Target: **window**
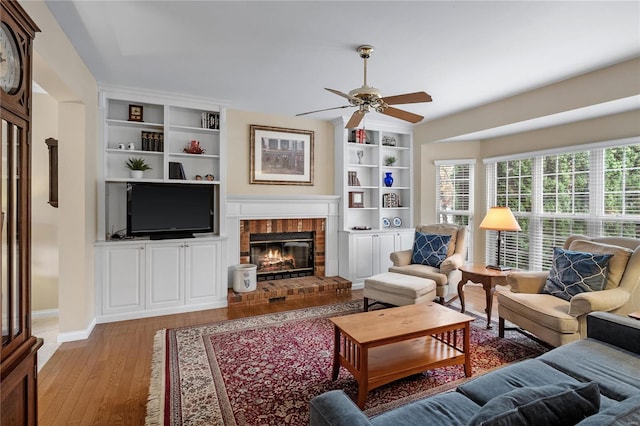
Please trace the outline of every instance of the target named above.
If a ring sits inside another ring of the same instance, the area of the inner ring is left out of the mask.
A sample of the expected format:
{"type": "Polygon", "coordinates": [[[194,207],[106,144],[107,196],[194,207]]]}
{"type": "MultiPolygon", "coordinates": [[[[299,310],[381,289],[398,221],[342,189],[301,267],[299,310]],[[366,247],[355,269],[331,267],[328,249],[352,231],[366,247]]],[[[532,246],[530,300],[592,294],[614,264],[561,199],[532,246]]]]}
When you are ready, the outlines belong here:
{"type": "MultiPolygon", "coordinates": [[[[503,233],[505,264],[519,269],[536,270],[546,270],[551,267],[553,247],[560,247],[568,235],[579,234],[595,236],[621,236],[640,238],[640,142],[637,138],[586,146],[574,151],[534,153],[521,155],[517,157],[486,160],[488,205],[510,206],[523,231],[503,233]]],[[[487,262],[491,263],[496,250],[496,241],[490,235],[487,239],[487,262]]]]}
{"type": "MultiPolygon", "coordinates": [[[[472,221],[474,208],[473,191],[474,160],[459,160],[455,161],[436,161],[436,192],[438,198],[436,216],[437,214],[437,223],[447,223],[459,225],[467,225],[469,230],[474,226],[472,221]]],[[[467,258],[472,259],[472,233],[468,232],[467,258]]]]}

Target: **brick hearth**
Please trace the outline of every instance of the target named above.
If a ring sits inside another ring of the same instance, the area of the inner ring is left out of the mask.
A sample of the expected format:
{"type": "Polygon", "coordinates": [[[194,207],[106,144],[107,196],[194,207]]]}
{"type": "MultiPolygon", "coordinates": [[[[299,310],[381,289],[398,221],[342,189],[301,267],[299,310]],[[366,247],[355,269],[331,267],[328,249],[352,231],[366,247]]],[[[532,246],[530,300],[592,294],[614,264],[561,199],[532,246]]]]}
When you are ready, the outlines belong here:
{"type": "Polygon", "coordinates": [[[351,282],[338,276],[330,277],[309,276],[303,277],[277,280],[261,281],[257,283],[257,290],[250,292],[240,293],[234,292],[232,288],[228,290],[228,308],[271,303],[281,301],[332,294],[345,295],[351,292],[351,282]]]}

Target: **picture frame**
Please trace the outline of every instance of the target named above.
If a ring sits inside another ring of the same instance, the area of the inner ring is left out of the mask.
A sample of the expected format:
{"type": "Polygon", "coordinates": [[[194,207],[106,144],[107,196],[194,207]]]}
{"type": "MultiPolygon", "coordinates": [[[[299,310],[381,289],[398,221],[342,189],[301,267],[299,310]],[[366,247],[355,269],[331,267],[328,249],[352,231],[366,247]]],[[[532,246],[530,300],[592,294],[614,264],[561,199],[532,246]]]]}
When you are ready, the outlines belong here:
{"type": "Polygon", "coordinates": [[[136,105],[130,104],[129,107],[129,116],[128,121],[142,122],[143,120],[143,106],[141,105],[136,105]]]}
{"type": "Polygon", "coordinates": [[[314,171],[314,131],[255,125],[250,125],[250,184],[306,185],[313,185],[314,171]]]}
{"type": "Polygon", "coordinates": [[[364,192],[362,191],[351,191],[353,192],[349,192],[349,208],[363,208],[364,206],[364,192]]]}

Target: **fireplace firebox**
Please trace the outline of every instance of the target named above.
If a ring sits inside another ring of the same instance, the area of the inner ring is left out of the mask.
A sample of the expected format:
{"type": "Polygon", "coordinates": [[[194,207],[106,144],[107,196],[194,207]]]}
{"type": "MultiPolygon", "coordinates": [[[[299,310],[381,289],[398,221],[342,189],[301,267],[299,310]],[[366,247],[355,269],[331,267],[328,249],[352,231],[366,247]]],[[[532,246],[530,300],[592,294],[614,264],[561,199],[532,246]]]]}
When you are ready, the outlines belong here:
{"type": "Polygon", "coordinates": [[[314,275],[314,242],[315,232],[285,232],[283,233],[252,233],[249,240],[250,256],[250,263],[257,265],[257,281],[274,280],[314,275]]]}

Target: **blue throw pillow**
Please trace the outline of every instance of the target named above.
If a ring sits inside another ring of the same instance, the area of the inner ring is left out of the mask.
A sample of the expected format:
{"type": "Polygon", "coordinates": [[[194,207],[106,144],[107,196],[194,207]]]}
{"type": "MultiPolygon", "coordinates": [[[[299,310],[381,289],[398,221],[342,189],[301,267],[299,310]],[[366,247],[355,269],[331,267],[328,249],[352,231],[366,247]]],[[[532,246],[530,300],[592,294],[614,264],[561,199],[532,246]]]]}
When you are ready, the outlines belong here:
{"type": "Polygon", "coordinates": [[[415,237],[411,261],[412,264],[421,264],[439,268],[443,261],[446,259],[447,255],[448,244],[451,239],[451,235],[424,234],[426,233],[416,232],[415,237]]]}
{"type": "Polygon", "coordinates": [[[600,406],[600,397],[598,384],[594,382],[587,383],[562,383],[537,387],[530,387],[520,388],[494,398],[487,402],[467,424],[467,426],[528,426],[532,425],[557,426],[573,425],[588,417],[597,413],[600,406]]]}
{"type": "Polygon", "coordinates": [[[556,296],[568,301],[575,295],[584,292],[599,291],[604,288],[606,281],[609,261],[613,255],[611,254],[600,254],[566,250],[558,248],[554,248],[553,264],[542,292],[556,296]]]}

